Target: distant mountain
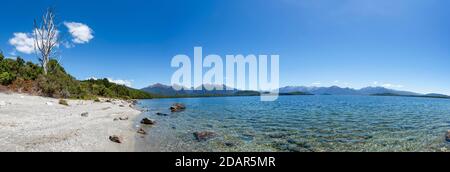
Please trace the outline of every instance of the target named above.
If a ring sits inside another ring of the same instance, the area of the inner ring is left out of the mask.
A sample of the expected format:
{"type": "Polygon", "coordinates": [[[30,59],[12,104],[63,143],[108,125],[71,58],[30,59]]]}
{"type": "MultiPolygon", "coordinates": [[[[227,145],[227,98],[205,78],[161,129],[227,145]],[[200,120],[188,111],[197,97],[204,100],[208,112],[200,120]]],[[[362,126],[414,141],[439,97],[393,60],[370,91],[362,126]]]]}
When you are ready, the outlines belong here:
{"type": "Polygon", "coordinates": [[[206,84],[195,88],[185,88],[181,90],[177,91],[171,86],[164,85],[158,83],[142,89],[140,90],[150,93],[163,96],[193,96],[212,95],[210,96],[217,95],[217,96],[224,95],[230,95],[238,92],[238,90],[237,89],[233,89],[224,85],[220,86],[221,85],[208,85],[206,84]],[[222,90],[216,90],[218,89],[211,90],[207,90],[206,87],[222,88],[222,90]]]}
{"type": "Polygon", "coordinates": [[[304,92],[313,94],[318,95],[363,95],[384,94],[406,95],[422,95],[417,93],[405,91],[401,91],[390,89],[389,89],[382,87],[368,87],[360,89],[346,88],[342,88],[337,86],[327,87],[306,87],[302,86],[296,87],[288,86],[290,87],[284,87],[280,88],[280,93],[300,92],[304,92]]]}
{"type": "Polygon", "coordinates": [[[157,84],[152,85],[148,87],[141,89],[142,91],[146,91],[146,92],[155,94],[160,95],[165,95],[170,96],[175,95],[179,92],[175,90],[170,86],[168,86],[161,84],[157,83],[157,84]]]}
{"type": "Polygon", "coordinates": [[[390,93],[383,93],[381,94],[372,94],[372,96],[393,96],[408,97],[412,97],[429,98],[437,98],[450,99],[450,96],[445,95],[441,94],[434,94],[436,93],[421,95],[401,95],[390,93]]]}
{"type": "Polygon", "coordinates": [[[382,94],[382,93],[386,94],[390,93],[388,94],[405,95],[412,95],[417,96],[422,94],[411,92],[405,91],[401,91],[390,89],[389,89],[382,87],[367,87],[359,90],[360,94],[367,95],[378,94],[382,94]]]}
{"type": "MultiPolygon", "coordinates": [[[[421,94],[413,92],[390,89],[382,87],[366,87],[361,89],[345,88],[340,87],[336,86],[326,87],[316,87],[294,86],[290,86],[286,87],[279,88],[280,95],[348,95],[359,95],[394,96],[401,96],[424,97],[449,98],[449,96],[441,94],[421,94]]],[[[155,84],[148,87],[140,89],[148,93],[163,96],[168,96],[191,97],[214,96],[255,96],[260,95],[260,92],[256,91],[243,90],[233,89],[224,85],[220,86],[214,85],[202,85],[200,90],[198,86],[196,90],[192,88],[188,89],[187,88],[177,91],[170,86],[165,85],[161,84],[155,84]],[[209,91],[204,88],[208,86],[214,87],[222,87],[224,90],[215,90],[209,91]]]]}

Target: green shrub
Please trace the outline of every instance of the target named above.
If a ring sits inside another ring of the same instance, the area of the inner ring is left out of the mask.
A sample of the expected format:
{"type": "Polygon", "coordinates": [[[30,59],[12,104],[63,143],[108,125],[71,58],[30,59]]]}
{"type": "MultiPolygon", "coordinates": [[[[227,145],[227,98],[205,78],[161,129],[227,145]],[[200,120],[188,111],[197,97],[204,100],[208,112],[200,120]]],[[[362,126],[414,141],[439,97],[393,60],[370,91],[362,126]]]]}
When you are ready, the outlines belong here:
{"type": "Polygon", "coordinates": [[[67,73],[63,67],[55,60],[50,60],[48,64],[48,73],[43,75],[43,69],[40,65],[29,62],[25,62],[22,58],[18,57],[15,59],[4,59],[2,54],[0,52],[0,84],[5,85],[9,85],[13,83],[17,80],[21,80],[17,83],[25,83],[28,85],[33,86],[33,91],[43,96],[58,98],[72,98],[90,100],[95,100],[99,97],[130,99],[139,99],[152,98],[152,95],[143,91],[130,88],[122,85],[118,85],[110,82],[106,79],[95,80],[79,81],[67,73]]]}
{"type": "Polygon", "coordinates": [[[15,79],[15,78],[14,74],[12,74],[8,72],[3,72],[1,73],[0,74],[0,84],[4,85],[8,85],[12,83],[15,79]]]}

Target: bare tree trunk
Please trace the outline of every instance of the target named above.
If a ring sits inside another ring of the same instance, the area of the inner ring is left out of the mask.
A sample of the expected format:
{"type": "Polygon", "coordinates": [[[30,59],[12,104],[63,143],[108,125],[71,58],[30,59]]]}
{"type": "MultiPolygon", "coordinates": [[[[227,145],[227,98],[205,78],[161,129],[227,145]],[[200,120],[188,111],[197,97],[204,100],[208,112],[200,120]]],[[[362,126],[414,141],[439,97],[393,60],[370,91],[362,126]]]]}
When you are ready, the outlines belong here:
{"type": "Polygon", "coordinates": [[[58,35],[58,31],[55,22],[55,15],[53,9],[49,8],[46,13],[46,14],[42,16],[42,20],[40,24],[35,20],[34,23],[34,28],[33,32],[34,38],[35,50],[39,59],[44,70],[44,74],[48,74],[48,63],[54,54],[55,49],[58,45],[59,40],[58,35]]]}

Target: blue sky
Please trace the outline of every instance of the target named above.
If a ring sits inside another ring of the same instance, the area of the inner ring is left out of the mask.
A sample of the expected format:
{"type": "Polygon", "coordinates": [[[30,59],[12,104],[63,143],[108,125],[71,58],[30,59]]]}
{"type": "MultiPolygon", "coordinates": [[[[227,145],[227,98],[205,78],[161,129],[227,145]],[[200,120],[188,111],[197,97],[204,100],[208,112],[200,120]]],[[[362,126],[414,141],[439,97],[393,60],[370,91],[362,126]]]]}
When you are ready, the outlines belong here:
{"type": "Polygon", "coordinates": [[[29,33],[32,29],[33,19],[41,15],[48,6],[56,7],[61,32],[67,30],[63,22],[77,22],[89,27],[93,37],[82,43],[73,43],[71,48],[60,47],[61,60],[64,66],[70,73],[79,79],[108,77],[117,80],[126,80],[131,82],[133,87],[140,88],[158,82],[168,84],[172,74],[176,69],[170,67],[171,58],[178,54],[187,54],[192,56],[194,46],[202,46],[205,54],[217,54],[223,56],[230,54],[280,54],[280,79],[281,85],[329,86],[334,85],[358,88],[366,86],[384,86],[397,89],[415,91],[424,93],[435,92],[450,94],[450,13],[446,8],[450,6],[450,1],[446,0],[228,0],[224,1],[182,0],[161,0],[95,1],[79,0],[75,1],[57,0],[48,1],[44,0],[9,0],[2,2],[2,9],[0,33],[0,49],[8,56],[19,55],[28,60],[36,60],[36,56],[17,51],[10,41],[18,32],[29,33]]]}

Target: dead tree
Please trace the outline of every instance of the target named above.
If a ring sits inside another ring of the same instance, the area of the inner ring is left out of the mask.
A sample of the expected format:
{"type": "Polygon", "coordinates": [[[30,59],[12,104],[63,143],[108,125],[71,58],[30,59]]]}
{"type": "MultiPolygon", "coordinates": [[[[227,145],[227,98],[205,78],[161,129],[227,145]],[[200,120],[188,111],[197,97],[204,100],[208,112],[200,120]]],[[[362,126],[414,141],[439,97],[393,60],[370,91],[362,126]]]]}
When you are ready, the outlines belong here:
{"type": "Polygon", "coordinates": [[[33,32],[34,38],[34,45],[35,51],[42,66],[44,70],[44,74],[47,74],[48,70],[48,63],[52,57],[55,53],[55,49],[56,49],[59,43],[58,32],[57,27],[55,21],[55,15],[53,10],[50,7],[42,17],[42,21],[39,23],[34,19],[34,28],[33,32]]]}

